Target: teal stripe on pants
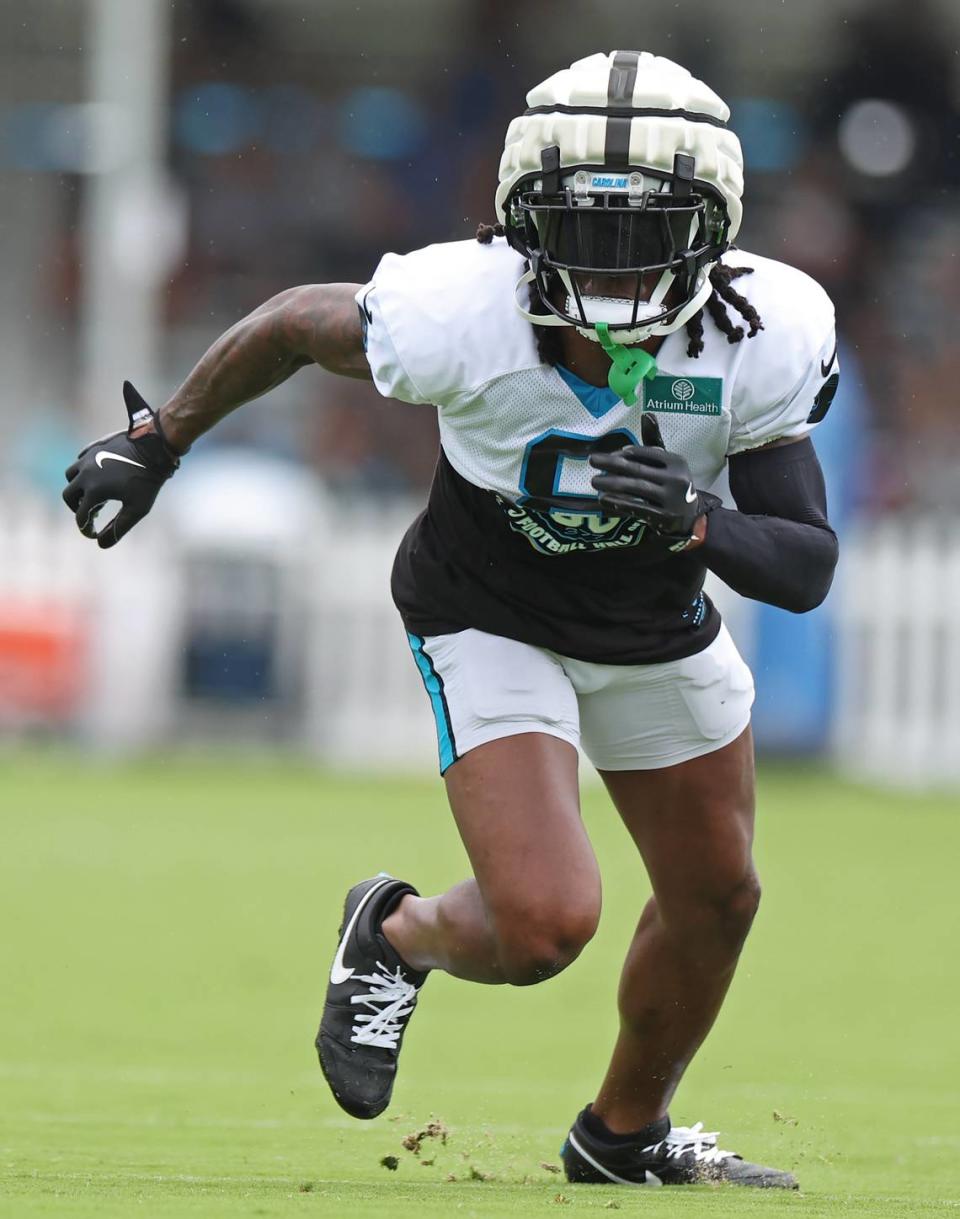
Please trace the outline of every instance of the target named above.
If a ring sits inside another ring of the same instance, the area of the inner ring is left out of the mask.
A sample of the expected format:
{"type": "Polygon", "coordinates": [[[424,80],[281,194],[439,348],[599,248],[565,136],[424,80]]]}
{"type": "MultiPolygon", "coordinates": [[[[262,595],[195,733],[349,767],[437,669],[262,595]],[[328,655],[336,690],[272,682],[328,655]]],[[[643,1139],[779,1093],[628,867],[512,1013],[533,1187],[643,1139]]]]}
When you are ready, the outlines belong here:
{"type": "Polygon", "coordinates": [[[439,760],[441,775],[457,758],[454,737],[443,690],[443,684],[433,665],[431,658],[423,650],[424,638],[408,632],[407,637],[426,690],[429,695],[437,729],[439,752],[439,760]]]}

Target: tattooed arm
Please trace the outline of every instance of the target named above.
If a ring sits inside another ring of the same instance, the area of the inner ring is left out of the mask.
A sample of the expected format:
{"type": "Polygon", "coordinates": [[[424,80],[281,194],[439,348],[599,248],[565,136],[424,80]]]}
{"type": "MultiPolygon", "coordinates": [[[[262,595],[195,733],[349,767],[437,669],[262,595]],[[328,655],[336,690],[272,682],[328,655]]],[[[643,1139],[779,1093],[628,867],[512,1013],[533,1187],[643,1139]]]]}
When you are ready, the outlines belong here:
{"type": "Polygon", "coordinates": [[[182,453],[193,441],[231,411],[282,383],[299,369],[312,363],[339,375],[369,379],[370,373],[364,353],[359,313],[354,297],[359,285],[333,284],[296,287],[273,297],[222,335],[209,349],[170,400],[159,410],[163,431],[172,448],[182,453]]]}
{"type": "Polygon", "coordinates": [[[163,484],[179,468],[179,458],[195,439],[236,407],[268,391],[311,362],[337,374],[369,379],[359,313],[354,298],[358,285],[339,284],[298,287],[277,295],[230,329],[209,349],[174,396],[156,413],[127,381],[122,388],[130,426],[85,447],[67,470],[63,497],[82,533],[104,549],[112,547],[150,511],[163,484]],[[121,510],[97,531],[97,517],[105,503],[119,501],[121,510]]]}

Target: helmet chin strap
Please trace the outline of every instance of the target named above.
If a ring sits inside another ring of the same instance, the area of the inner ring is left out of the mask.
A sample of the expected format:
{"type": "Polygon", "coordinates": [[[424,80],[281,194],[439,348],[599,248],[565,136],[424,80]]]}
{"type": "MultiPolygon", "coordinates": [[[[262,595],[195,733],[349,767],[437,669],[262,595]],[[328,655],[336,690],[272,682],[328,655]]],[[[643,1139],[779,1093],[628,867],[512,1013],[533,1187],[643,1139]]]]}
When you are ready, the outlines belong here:
{"type": "MultiPolygon", "coordinates": [[[[600,342],[595,328],[599,321],[586,320],[584,326],[579,326],[574,322],[550,313],[532,313],[522,302],[529,294],[523,290],[536,281],[533,270],[528,270],[518,280],[515,286],[515,306],[520,315],[533,325],[556,327],[573,327],[583,337],[593,342],[600,342]]],[[[656,324],[646,326],[640,325],[625,331],[621,330],[616,331],[618,344],[641,342],[655,334],[666,333],[677,327],[669,323],[665,328],[656,324]]],[[[570,289],[568,273],[561,271],[560,276],[568,290],[570,299],[575,305],[575,299],[570,289]]],[[[605,298],[581,297],[583,303],[600,302],[605,298]]],[[[696,310],[684,311],[683,322],[696,310]]],[[[624,300],[628,314],[632,314],[632,305],[624,300]]],[[[659,305],[658,300],[640,304],[659,305]]],[[[704,302],[698,300],[697,309],[704,302]]],[[[672,273],[664,272],[669,276],[672,282],[672,273]]],[[[615,317],[606,322],[616,322],[615,317]]]]}
{"type": "MultiPolygon", "coordinates": [[[[671,321],[655,323],[615,332],[620,345],[637,343],[651,337],[669,334],[681,328],[704,306],[712,291],[708,271],[704,267],[699,276],[700,283],[692,299],[671,321]]],[[[525,290],[536,278],[533,270],[528,270],[518,280],[515,286],[515,305],[519,314],[532,325],[558,327],[574,327],[583,337],[595,342],[599,342],[596,330],[596,324],[588,321],[582,326],[551,313],[532,313],[522,302],[530,297],[525,290]]]]}
{"type": "MultiPolygon", "coordinates": [[[[635,302],[625,298],[609,298],[580,294],[579,303],[568,271],[559,270],[558,274],[568,293],[566,308],[567,314],[574,315],[579,311],[585,324],[576,327],[579,334],[590,341],[600,342],[596,329],[598,323],[619,324],[633,320],[635,302]]],[[[637,324],[627,329],[617,329],[615,341],[621,345],[629,345],[644,341],[655,334],[656,319],[662,315],[664,302],[675,279],[674,271],[665,270],[660,276],[648,300],[637,302],[637,324]],[[650,319],[648,324],[644,324],[645,319],[650,319]]]]}
{"type": "MultiPolygon", "coordinates": [[[[600,343],[597,327],[601,324],[610,325],[632,320],[632,307],[629,303],[588,296],[581,296],[584,312],[590,316],[590,328],[577,326],[577,334],[594,343],[600,343]]],[[[616,329],[615,340],[619,345],[628,346],[647,340],[655,333],[655,322],[643,326],[644,317],[659,317],[663,312],[655,306],[642,302],[637,317],[638,324],[628,329],[616,329]]],[[[567,298],[567,313],[574,313],[577,302],[571,297],[567,298]]]]}
{"type": "Polygon", "coordinates": [[[551,313],[539,314],[532,313],[521,301],[521,293],[525,298],[529,298],[529,293],[522,291],[535,281],[535,273],[531,270],[527,270],[518,280],[515,286],[515,305],[518,312],[525,320],[535,325],[562,327],[571,327],[573,323],[551,313]]]}

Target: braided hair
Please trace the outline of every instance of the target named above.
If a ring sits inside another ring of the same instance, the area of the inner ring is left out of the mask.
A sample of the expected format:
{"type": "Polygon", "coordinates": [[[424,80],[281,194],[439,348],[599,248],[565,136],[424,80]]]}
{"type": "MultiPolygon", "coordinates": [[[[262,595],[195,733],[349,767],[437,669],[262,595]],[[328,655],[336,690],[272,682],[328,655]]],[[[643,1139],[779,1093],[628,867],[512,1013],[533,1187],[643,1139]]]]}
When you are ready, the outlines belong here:
{"type": "MultiPolygon", "coordinates": [[[[731,344],[740,342],[744,337],[752,338],[765,327],[755,307],[732,286],[732,281],[754,271],[749,267],[733,267],[714,262],[709,273],[712,291],[704,306],[715,325],[731,344]],[[747,325],[747,331],[732,321],[727,306],[733,307],[747,325]]],[[[539,357],[543,362],[552,365],[562,362],[562,346],[558,328],[537,326],[535,330],[539,357]]],[[[688,339],[687,356],[696,359],[704,349],[703,330],[703,309],[696,312],[685,325],[688,339]]],[[[504,225],[479,224],[475,238],[482,244],[490,244],[494,237],[505,236],[504,225]]],[[[537,293],[532,293],[531,312],[546,312],[537,293]]]]}
{"type": "MultiPolygon", "coordinates": [[[[708,273],[713,290],[707,300],[705,307],[718,329],[726,336],[729,343],[739,343],[744,337],[744,328],[732,322],[726,306],[732,306],[749,326],[745,337],[753,338],[764,326],[756,308],[732,286],[732,281],[743,275],[753,273],[753,268],[729,266],[715,262],[708,273]]],[[[703,349],[703,310],[699,310],[686,324],[688,339],[688,357],[697,358],[703,349]]]]}

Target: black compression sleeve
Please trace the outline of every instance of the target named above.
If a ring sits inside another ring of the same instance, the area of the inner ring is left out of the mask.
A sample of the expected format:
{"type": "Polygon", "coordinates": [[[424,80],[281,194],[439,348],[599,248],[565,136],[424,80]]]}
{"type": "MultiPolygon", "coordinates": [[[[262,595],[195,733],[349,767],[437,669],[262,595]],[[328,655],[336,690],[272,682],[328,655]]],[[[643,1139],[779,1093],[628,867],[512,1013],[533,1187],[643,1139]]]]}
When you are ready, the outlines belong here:
{"type": "Polygon", "coordinates": [[[825,486],[822,471],[809,437],[791,444],[739,453],[729,459],[730,490],[739,510],[717,508],[708,514],[706,538],[698,553],[711,571],[740,594],[799,613],[820,605],[829,590],[838,556],[838,539],[828,523],[825,486]]]}

